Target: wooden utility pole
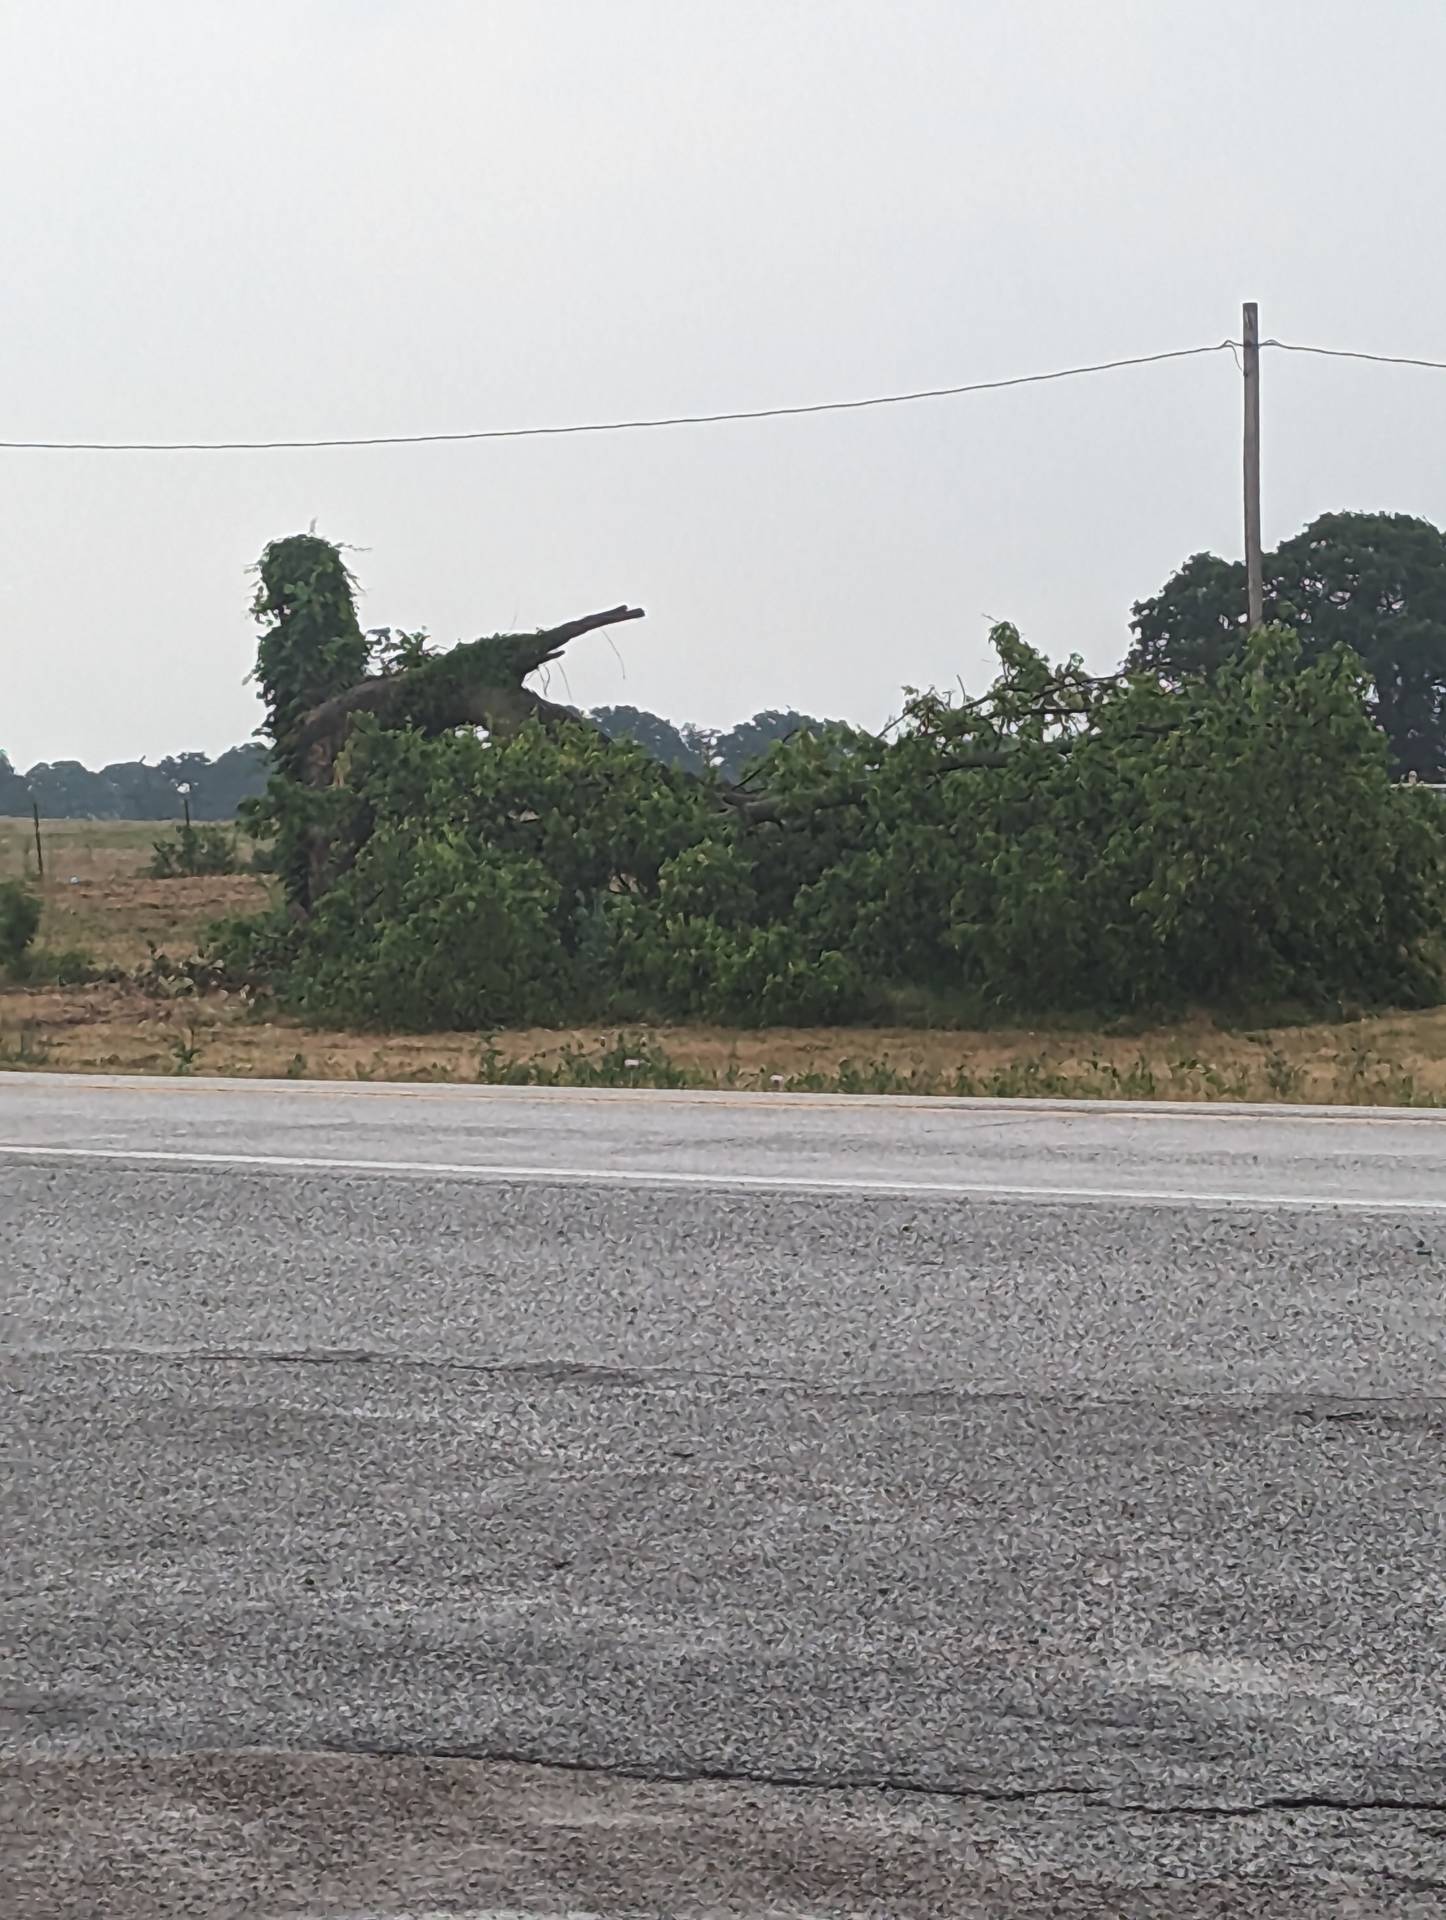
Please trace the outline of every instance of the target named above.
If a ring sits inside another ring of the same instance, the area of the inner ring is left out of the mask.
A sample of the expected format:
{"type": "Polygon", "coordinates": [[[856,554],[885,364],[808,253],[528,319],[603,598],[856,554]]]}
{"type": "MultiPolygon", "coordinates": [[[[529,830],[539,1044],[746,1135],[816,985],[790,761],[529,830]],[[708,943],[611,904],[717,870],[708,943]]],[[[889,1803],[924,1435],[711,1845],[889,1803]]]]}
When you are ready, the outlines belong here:
{"type": "Polygon", "coordinates": [[[37,878],[43,881],[45,873],[41,820],[38,800],[32,800],[32,809],[37,868],[37,878]]]}
{"type": "Polygon", "coordinates": [[[1243,305],[1242,347],[1243,351],[1244,423],[1244,520],[1248,629],[1252,631],[1264,624],[1263,577],[1261,525],[1259,325],[1257,303],[1248,302],[1243,305]]]}

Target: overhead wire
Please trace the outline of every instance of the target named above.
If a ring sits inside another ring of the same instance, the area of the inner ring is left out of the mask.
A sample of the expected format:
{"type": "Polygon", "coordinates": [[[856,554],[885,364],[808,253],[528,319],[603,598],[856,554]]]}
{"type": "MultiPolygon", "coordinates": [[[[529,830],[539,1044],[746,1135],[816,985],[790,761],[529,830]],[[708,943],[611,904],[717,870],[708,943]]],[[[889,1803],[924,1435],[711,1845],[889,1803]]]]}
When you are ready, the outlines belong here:
{"type": "Polygon", "coordinates": [[[856,411],[1053,382],[1128,368],[1226,351],[1233,343],[1224,341],[1003,378],[842,400],[713,412],[566,424],[385,435],[243,441],[104,441],[0,440],[0,450],[82,452],[216,452],[300,450],[434,444],[601,434],[856,411]]]}
{"type": "Polygon", "coordinates": [[[1352,349],[1344,349],[1289,342],[1273,338],[1259,342],[1262,348],[1272,348],[1289,353],[1353,360],[1378,364],[1406,366],[1446,371],[1446,361],[1410,356],[1384,354],[1352,349]]]}
{"type": "MultiPolygon", "coordinates": [[[[695,413],[556,424],[391,434],[252,440],[176,441],[107,441],[0,439],[0,451],[38,451],[82,453],[199,453],[296,451],[430,445],[598,435],[853,412],[1052,383],[1119,370],[1229,352],[1239,368],[1241,342],[1228,337],[1217,342],[1006,377],[839,400],[695,413]]],[[[1262,350],[1446,371],[1446,361],[1292,342],[1273,337],[1259,342],[1262,350]]]]}

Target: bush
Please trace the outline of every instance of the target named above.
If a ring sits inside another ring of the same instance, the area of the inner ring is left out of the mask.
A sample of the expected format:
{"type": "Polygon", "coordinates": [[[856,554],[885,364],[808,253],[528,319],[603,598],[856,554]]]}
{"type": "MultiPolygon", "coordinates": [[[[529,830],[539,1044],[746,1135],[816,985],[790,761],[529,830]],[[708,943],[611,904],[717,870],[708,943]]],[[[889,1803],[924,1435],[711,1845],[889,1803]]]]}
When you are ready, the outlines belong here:
{"type": "Polygon", "coordinates": [[[30,986],[44,985],[65,988],[89,984],[101,976],[94,955],[89,949],[78,947],[55,949],[34,946],[26,956],[19,976],[30,986]]]}
{"type": "Polygon", "coordinates": [[[568,965],[555,933],[558,887],[540,863],[468,844],[454,835],[412,835],[397,831],[373,835],[353,870],[327,893],[323,909],[299,936],[287,997],[296,1010],[311,1018],[369,1027],[421,1030],[558,1021],[568,998],[568,965]]]}
{"type": "Polygon", "coordinates": [[[171,835],[153,843],[153,855],[147,871],[153,878],[197,877],[235,874],[240,868],[235,834],[219,825],[195,825],[188,821],[171,835]]]}
{"type": "Polygon", "coordinates": [[[39,928],[41,916],[41,903],[32,890],[22,882],[9,880],[0,882],[0,970],[13,978],[23,977],[28,963],[30,950],[39,928]]]}

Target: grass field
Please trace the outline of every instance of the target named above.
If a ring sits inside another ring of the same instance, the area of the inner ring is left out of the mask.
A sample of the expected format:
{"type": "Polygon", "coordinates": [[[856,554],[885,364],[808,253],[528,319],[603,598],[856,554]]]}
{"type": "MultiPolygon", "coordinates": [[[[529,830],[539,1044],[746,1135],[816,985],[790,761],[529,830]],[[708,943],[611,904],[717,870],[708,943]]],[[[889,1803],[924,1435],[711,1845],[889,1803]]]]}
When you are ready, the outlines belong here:
{"type": "MultiPolygon", "coordinates": [[[[68,1070],[377,1079],[498,1080],[822,1088],[1057,1096],[1349,1101],[1353,1103],[1446,1104],[1446,1010],[1376,1015],[1342,1024],[1228,1029],[1204,1018],[1142,1029],[1053,1027],[968,1031],[914,1027],[748,1031],[660,1026],[620,1036],[612,1029],[388,1037],[302,1028],[230,995],[196,996],[147,973],[154,953],[185,958],[212,920],[264,907],[269,884],[257,875],[156,881],[144,874],[152,841],[175,824],[64,822],[45,825],[42,942],[49,949],[84,948],[100,968],[129,976],[80,987],[0,988],[0,1065],[68,1070]]],[[[0,879],[34,872],[33,823],[0,819],[0,879]]]]}
{"type": "MultiPolygon", "coordinates": [[[[155,839],[175,832],[175,823],[63,821],[41,825],[46,870],[41,941],[50,948],[84,947],[100,967],[138,967],[146,961],[151,946],[178,954],[193,951],[202,926],[227,914],[255,911],[267,902],[265,883],[255,876],[156,881],[144,875],[155,839]]],[[[34,823],[0,819],[0,878],[35,875],[34,823]]]]}

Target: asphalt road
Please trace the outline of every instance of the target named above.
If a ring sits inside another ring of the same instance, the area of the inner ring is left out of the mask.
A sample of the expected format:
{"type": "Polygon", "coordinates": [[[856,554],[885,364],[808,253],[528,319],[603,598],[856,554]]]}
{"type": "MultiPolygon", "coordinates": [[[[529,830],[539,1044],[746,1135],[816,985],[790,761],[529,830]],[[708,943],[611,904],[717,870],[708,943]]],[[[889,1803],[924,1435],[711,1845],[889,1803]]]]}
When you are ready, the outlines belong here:
{"type": "Polygon", "coordinates": [[[0,1076],[0,1542],[0,1911],[30,1920],[91,1915],[770,1915],[1441,1915],[1446,1883],[1446,1118],[1419,1115],[88,1081],[0,1076]]]}

